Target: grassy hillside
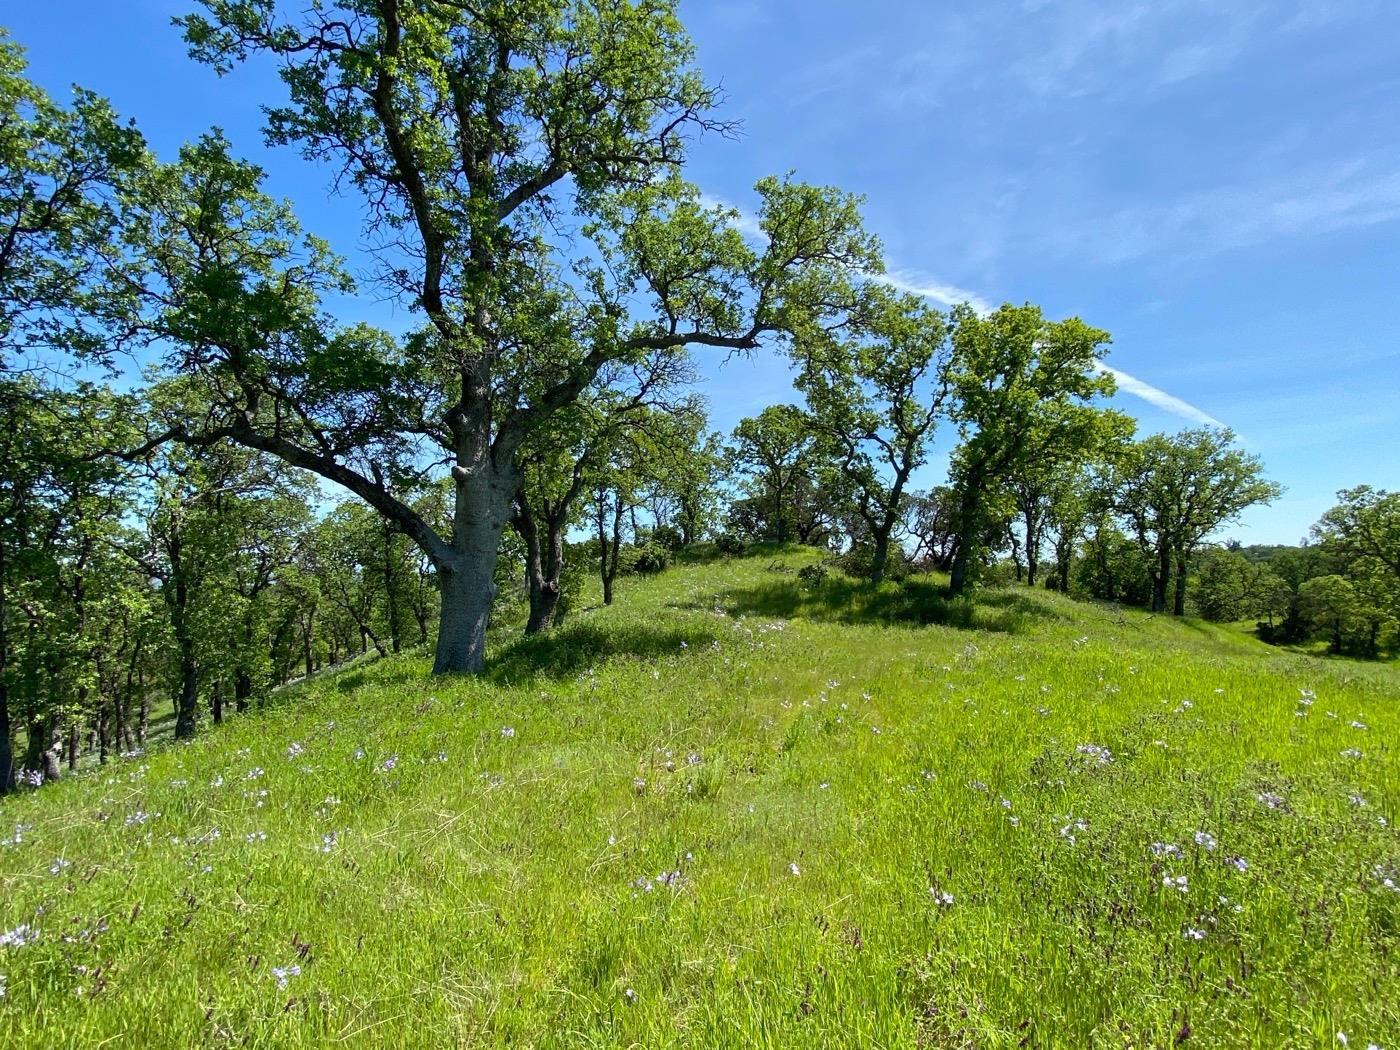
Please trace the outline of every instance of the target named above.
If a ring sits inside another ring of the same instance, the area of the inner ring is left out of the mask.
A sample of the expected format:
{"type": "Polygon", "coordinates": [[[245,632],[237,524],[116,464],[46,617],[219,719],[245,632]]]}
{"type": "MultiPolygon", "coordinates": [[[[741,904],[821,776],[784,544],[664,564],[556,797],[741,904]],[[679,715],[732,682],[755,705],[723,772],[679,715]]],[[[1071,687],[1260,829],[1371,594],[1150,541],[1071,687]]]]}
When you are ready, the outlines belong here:
{"type": "Polygon", "coordinates": [[[839,577],[807,589],[794,572],[813,555],[789,552],[688,566],[623,586],[617,607],[580,613],[552,637],[504,644],[484,681],[431,681],[424,659],[396,659],[310,682],[187,746],[154,753],[0,805],[0,932],[21,929],[0,952],[2,1046],[765,1046],[1336,1046],[1400,1046],[1399,674],[1392,668],[1308,660],[1224,631],[1019,592],[991,592],[974,607],[946,604],[931,583],[871,590],[839,577]]]}

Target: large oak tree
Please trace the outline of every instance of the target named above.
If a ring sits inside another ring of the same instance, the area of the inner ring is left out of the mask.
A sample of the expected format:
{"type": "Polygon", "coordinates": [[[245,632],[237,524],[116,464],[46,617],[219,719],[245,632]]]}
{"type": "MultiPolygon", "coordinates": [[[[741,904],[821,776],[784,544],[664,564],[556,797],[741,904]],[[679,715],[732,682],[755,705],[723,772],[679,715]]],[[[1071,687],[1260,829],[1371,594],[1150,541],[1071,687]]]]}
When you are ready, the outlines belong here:
{"type": "Polygon", "coordinates": [[[691,66],[691,48],[669,0],[552,0],[524,5],[503,0],[353,0],[287,9],[271,0],[204,0],[204,12],[181,20],[193,54],[223,72],[258,54],[279,62],[288,103],[268,109],[267,137],[335,167],[338,187],[358,193],[383,284],[424,322],[418,334],[398,345],[366,329],[333,332],[315,304],[319,291],[340,280],[318,244],[302,239],[286,211],[261,194],[257,170],[233,162],[216,137],[187,150],[179,170],[163,177],[134,251],[158,277],[140,277],[141,293],[163,316],[168,369],[205,380],[214,409],[200,427],[176,426],[166,436],[198,441],[228,438],[312,471],[351,490],[419,544],[434,564],[442,597],[435,671],[475,671],[482,666],[497,551],[521,482],[518,454],[527,439],[577,400],[603,367],[667,348],[696,344],[744,352],[849,299],[848,272],[880,266],[849,196],[779,180],[759,183],[764,246],[755,250],[677,174],[688,133],[728,128],[709,115],[718,95],[691,66]],[[450,472],[454,490],[450,532],[440,532],[413,510],[410,497],[440,467],[450,472]]]}

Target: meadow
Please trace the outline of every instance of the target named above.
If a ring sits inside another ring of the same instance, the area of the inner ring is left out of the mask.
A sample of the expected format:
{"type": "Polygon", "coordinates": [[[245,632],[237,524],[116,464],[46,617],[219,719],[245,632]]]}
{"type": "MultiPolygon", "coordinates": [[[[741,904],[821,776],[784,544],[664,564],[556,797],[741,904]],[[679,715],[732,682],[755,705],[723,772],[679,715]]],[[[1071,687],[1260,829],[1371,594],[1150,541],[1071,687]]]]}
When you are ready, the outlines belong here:
{"type": "Polygon", "coordinates": [[[1233,630],[1010,588],[951,602],[932,578],[872,587],[840,576],[798,578],[816,552],[766,549],[746,557],[699,560],[621,584],[616,606],[577,611],[550,634],[526,640],[501,631],[484,677],[432,679],[426,653],[368,663],[307,681],[188,743],[129,757],[0,804],[0,1045],[8,1047],[323,1046],[1400,1047],[1399,671],[1392,665],[1325,660],[1270,648],[1233,630]]]}

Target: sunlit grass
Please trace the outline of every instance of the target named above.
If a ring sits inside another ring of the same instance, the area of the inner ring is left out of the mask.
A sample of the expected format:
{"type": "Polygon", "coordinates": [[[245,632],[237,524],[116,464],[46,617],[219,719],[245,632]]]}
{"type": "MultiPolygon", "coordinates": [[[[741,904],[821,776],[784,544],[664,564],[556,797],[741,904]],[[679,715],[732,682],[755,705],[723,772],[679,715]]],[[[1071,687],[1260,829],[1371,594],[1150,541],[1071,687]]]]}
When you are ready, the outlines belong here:
{"type": "Polygon", "coordinates": [[[715,1046],[1310,1046],[1400,1044],[1400,903],[1396,812],[1400,679],[1394,669],[1280,653],[1231,632],[1023,592],[991,592],[972,606],[945,600],[934,581],[871,589],[838,576],[808,587],[794,573],[811,553],[775,553],[687,566],[625,587],[615,608],[580,613],[549,638],[501,641],[484,680],[431,681],[424,658],[394,659],[314,681],[186,746],[119,763],[0,806],[0,930],[31,926],[38,939],[1,949],[0,1046],[366,1045],[715,1046]]]}

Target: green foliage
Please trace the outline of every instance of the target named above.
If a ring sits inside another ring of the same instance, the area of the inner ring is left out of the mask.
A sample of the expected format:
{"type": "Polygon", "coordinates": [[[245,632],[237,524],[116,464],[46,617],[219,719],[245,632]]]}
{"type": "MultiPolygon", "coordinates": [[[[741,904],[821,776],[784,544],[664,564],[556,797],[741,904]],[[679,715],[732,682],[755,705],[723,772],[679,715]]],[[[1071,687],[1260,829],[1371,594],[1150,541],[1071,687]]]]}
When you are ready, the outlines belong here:
{"type": "Polygon", "coordinates": [[[78,87],[70,109],[62,107],[26,77],[23,51],[0,26],[0,374],[17,365],[17,355],[67,349],[110,364],[114,352],[122,348],[125,319],[103,290],[101,277],[110,249],[110,235],[121,219],[115,196],[144,158],[144,142],[133,127],[122,125],[106,101],[78,87]]]}
{"type": "Polygon", "coordinates": [[[1056,322],[1047,321],[1036,306],[1013,307],[1008,303],[984,318],[965,305],[953,310],[952,351],[948,374],[961,441],[953,454],[951,472],[959,507],[959,544],[952,570],[952,588],[960,592],[984,559],[988,534],[996,534],[1011,517],[1013,506],[1008,483],[1032,464],[1043,466],[1080,461],[1098,442],[1109,417],[1088,402],[1113,392],[1113,378],[1098,365],[1109,335],[1074,318],[1056,322]]]}
{"type": "Polygon", "coordinates": [[[1184,614],[1186,579],[1192,557],[1205,539],[1251,506],[1269,503],[1283,491],[1278,484],[1264,479],[1261,460],[1234,447],[1235,435],[1227,429],[1200,428],[1171,436],[1155,434],[1123,450],[1107,466],[1102,487],[1102,501],[1126,522],[1144,557],[1153,586],[1153,608],[1161,612],[1168,608],[1168,582],[1175,577],[1176,591],[1172,612],[1184,614]]]}
{"type": "Polygon", "coordinates": [[[839,336],[828,329],[799,335],[795,347],[801,369],[797,382],[810,408],[805,424],[829,451],[829,462],[817,462],[818,483],[848,515],[861,522],[864,574],[877,584],[885,575],[891,541],[905,509],[905,489],[912,473],[926,462],[929,446],[949,392],[947,326],[943,316],[914,296],[894,294],[881,286],[863,288],[863,298],[839,336]]]}
{"type": "Polygon", "coordinates": [[[721,553],[732,556],[744,554],[747,545],[741,537],[731,532],[722,532],[715,538],[715,546],[721,553]]]}

